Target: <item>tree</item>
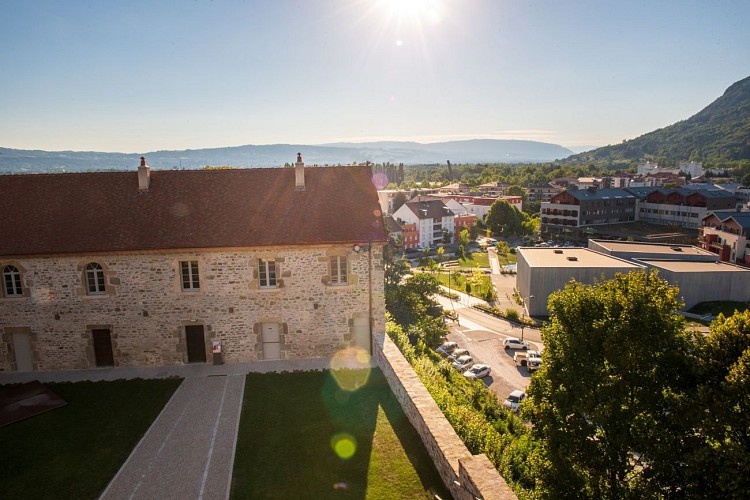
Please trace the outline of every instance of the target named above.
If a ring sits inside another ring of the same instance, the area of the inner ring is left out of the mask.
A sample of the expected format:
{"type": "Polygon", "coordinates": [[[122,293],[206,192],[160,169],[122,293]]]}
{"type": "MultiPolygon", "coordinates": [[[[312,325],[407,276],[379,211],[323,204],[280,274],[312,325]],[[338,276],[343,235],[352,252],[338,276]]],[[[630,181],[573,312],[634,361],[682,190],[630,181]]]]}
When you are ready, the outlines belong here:
{"type": "Polygon", "coordinates": [[[541,331],[545,349],[543,366],[532,379],[528,391],[530,398],[524,413],[533,423],[532,433],[541,443],[535,466],[539,469],[539,491],[542,496],[557,498],[623,498],[676,496],[684,482],[684,464],[680,456],[686,445],[683,414],[684,404],[695,384],[695,370],[691,355],[694,341],[684,328],[684,321],[673,312],[679,309],[678,290],[659,278],[655,271],[640,271],[617,275],[614,279],[589,286],[574,282],[549,297],[551,323],[541,331]]]}
{"type": "Polygon", "coordinates": [[[393,199],[393,212],[397,211],[402,206],[407,202],[407,198],[404,192],[397,192],[393,199]]]}
{"type": "Polygon", "coordinates": [[[513,235],[518,235],[523,234],[524,230],[523,224],[529,218],[525,214],[504,200],[496,200],[490,207],[485,219],[485,222],[494,234],[506,237],[513,235]]]}
{"type": "Polygon", "coordinates": [[[459,239],[458,243],[464,247],[464,248],[468,247],[468,246],[470,242],[470,231],[465,228],[460,231],[459,235],[459,239]]]}
{"type": "Polygon", "coordinates": [[[445,252],[444,247],[439,247],[437,250],[437,255],[438,261],[436,262],[440,263],[443,261],[443,257],[445,252]]]}
{"type": "Polygon", "coordinates": [[[698,393],[698,410],[686,415],[696,415],[702,417],[693,427],[700,429],[701,445],[689,456],[691,484],[697,496],[744,499],[750,489],[750,478],[747,473],[750,467],[750,311],[745,311],[726,318],[722,315],[712,323],[710,333],[703,344],[698,361],[700,371],[698,393]]]}

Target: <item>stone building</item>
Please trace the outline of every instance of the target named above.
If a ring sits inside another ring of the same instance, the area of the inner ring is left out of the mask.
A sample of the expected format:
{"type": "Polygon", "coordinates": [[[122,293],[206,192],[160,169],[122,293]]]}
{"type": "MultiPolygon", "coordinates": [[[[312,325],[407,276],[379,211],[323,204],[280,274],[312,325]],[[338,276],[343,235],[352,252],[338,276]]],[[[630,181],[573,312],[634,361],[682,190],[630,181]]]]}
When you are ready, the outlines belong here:
{"type": "Polygon", "coordinates": [[[370,351],[374,337],[384,333],[383,246],[387,239],[369,166],[305,168],[300,155],[294,168],[173,171],[150,171],[143,158],[137,172],[111,172],[0,176],[0,211],[3,215],[0,242],[0,269],[3,281],[0,303],[0,371],[54,370],[114,366],[162,365],[209,361],[219,342],[225,362],[331,356],[342,348],[357,346],[370,351]]]}

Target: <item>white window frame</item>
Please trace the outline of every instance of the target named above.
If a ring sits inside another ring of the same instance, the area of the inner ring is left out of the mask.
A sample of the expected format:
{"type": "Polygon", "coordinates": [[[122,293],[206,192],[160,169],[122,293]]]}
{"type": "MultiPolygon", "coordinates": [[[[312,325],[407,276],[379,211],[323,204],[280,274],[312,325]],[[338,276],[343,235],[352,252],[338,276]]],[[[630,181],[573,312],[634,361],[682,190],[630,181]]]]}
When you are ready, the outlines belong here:
{"type": "Polygon", "coordinates": [[[180,284],[182,291],[200,291],[200,279],[199,262],[196,260],[187,260],[185,261],[180,261],[179,265],[180,271],[180,284]]]}
{"type": "Polygon", "coordinates": [[[86,291],[88,295],[101,295],[106,294],[106,289],[104,271],[101,265],[95,262],[91,262],[85,266],[85,281],[86,291]]]}
{"type": "Polygon", "coordinates": [[[21,274],[17,267],[12,265],[7,265],[2,268],[3,288],[3,292],[6,297],[12,298],[23,297],[23,287],[21,278],[21,274]]]}
{"type": "Polygon", "coordinates": [[[278,284],[278,271],[275,259],[258,259],[258,272],[259,288],[266,289],[277,288],[278,284]]]}
{"type": "Polygon", "coordinates": [[[346,256],[332,256],[330,259],[330,281],[331,285],[340,286],[348,285],[348,261],[346,256]]]}

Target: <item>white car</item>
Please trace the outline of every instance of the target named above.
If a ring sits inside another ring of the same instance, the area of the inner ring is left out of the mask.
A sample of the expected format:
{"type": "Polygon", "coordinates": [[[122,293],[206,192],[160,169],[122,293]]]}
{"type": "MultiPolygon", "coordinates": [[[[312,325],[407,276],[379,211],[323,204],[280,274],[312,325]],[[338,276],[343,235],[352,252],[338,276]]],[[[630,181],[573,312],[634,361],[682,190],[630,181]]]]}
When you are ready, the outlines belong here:
{"type": "Polygon", "coordinates": [[[491,371],[490,366],[483,364],[475,364],[463,373],[463,376],[469,379],[475,379],[482,378],[489,375],[491,371]]]}
{"type": "Polygon", "coordinates": [[[455,360],[452,364],[453,368],[461,372],[462,372],[470,368],[474,363],[472,356],[464,355],[455,360]]]}
{"type": "Polygon", "coordinates": [[[527,341],[519,339],[515,337],[508,337],[503,341],[504,349],[513,349],[525,349],[523,350],[529,349],[530,343],[527,341]]]}
{"type": "Polygon", "coordinates": [[[503,405],[505,408],[517,413],[519,409],[520,404],[525,400],[527,396],[525,392],[521,390],[515,390],[504,400],[503,405]]]}

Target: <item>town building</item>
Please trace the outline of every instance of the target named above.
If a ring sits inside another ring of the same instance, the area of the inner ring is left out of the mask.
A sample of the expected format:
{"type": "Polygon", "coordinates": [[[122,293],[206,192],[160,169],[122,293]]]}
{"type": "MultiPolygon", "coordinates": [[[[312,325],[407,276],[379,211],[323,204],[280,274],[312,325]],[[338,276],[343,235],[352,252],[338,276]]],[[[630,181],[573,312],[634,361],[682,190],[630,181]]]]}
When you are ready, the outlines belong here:
{"type": "Polygon", "coordinates": [[[294,168],[194,170],[150,170],[143,157],[138,171],[0,176],[0,208],[5,229],[14,228],[13,237],[0,237],[0,270],[4,276],[0,306],[0,371],[84,369],[101,366],[165,365],[209,361],[215,352],[227,362],[325,357],[350,346],[370,350],[374,339],[384,333],[383,247],[386,235],[369,166],[306,168],[299,154],[294,168]]]}
{"type": "Polygon", "coordinates": [[[734,209],[736,205],[736,196],[730,192],[720,189],[699,189],[691,188],[666,189],[654,188],[628,188],[627,190],[638,197],[637,220],[646,223],[660,225],[670,225],[693,229],[697,229],[708,212],[719,210],[734,209]]]}
{"type": "Polygon", "coordinates": [[[548,297],[554,292],[562,289],[573,279],[584,284],[593,284],[596,280],[611,279],[618,273],[626,273],[634,270],[643,269],[642,265],[584,248],[518,247],[517,252],[517,266],[516,287],[524,302],[526,314],[533,316],[548,316],[548,297]]]}
{"type": "Polygon", "coordinates": [[[527,188],[528,194],[528,199],[534,201],[549,202],[552,197],[557,194],[564,191],[566,188],[555,184],[551,183],[547,183],[533,184],[527,188]]]}
{"type": "Polygon", "coordinates": [[[626,190],[620,189],[602,189],[591,188],[583,190],[570,189],[553,196],[549,202],[543,202],[541,206],[541,232],[553,232],[586,226],[621,223],[634,221],[636,217],[636,196],[626,190]]]}
{"type": "MultiPolygon", "coordinates": [[[[442,243],[446,237],[452,242],[454,238],[453,232],[455,228],[454,219],[455,215],[442,201],[437,199],[426,201],[412,201],[405,204],[395,212],[393,216],[404,228],[404,224],[414,224],[418,233],[418,243],[416,248],[425,248],[436,246],[442,243]]],[[[406,237],[406,229],[403,233],[406,237]]]]}
{"type": "Polygon", "coordinates": [[[717,254],[722,262],[739,263],[750,265],[750,212],[744,212],[736,211],[714,211],[704,217],[700,228],[699,239],[702,248],[717,254]]]}
{"type": "Polygon", "coordinates": [[[521,247],[517,249],[518,257],[516,287],[523,298],[529,315],[548,316],[548,298],[551,293],[560,290],[572,280],[585,284],[591,285],[603,279],[611,279],[617,273],[624,273],[636,270],[657,269],[659,277],[679,288],[683,309],[687,310],[702,302],[717,301],[750,302],[750,269],[718,261],[717,256],[709,251],[689,245],[672,245],[600,240],[590,239],[588,248],[569,248],[521,247]]]}

